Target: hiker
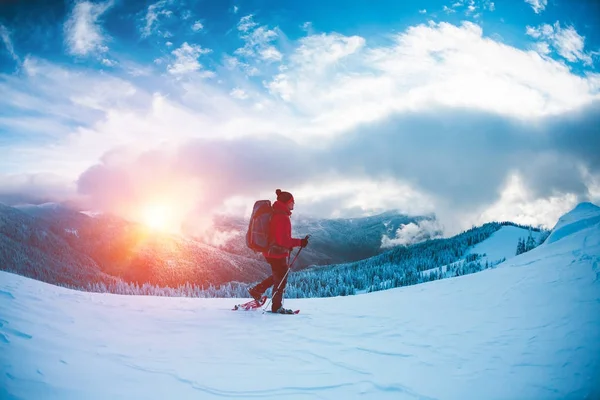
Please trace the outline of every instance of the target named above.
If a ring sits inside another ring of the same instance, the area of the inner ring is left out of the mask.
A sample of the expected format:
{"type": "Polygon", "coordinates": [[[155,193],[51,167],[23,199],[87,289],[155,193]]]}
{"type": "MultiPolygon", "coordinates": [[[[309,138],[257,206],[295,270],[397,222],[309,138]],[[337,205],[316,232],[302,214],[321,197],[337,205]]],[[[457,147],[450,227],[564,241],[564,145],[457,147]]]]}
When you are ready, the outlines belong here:
{"type": "Polygon", "coordinates": [[[291,193],[276,189],[277,200],[273,204],[273,215],[271,219],[269,230],[269,237],[273,244],[269,247],[268,251],[261,252],[270,265],[272,270],[272,275],[268,277],[260,283],[254,287],[249,289],[250,296],[260,303],[261,296],[269,287],[273,286],[273,293],[271,309],[273,313],[290,313],[293,311],[283,308],[282,303],[283,294],[287,283],[287,274],[289,267],[289,258],[291,250],[295,247],[305,248],[308,243],[308,236],[302,239],[292,238],[291,234],[292,230],[290,217],[295,204],[294,198],[291,193]]]}

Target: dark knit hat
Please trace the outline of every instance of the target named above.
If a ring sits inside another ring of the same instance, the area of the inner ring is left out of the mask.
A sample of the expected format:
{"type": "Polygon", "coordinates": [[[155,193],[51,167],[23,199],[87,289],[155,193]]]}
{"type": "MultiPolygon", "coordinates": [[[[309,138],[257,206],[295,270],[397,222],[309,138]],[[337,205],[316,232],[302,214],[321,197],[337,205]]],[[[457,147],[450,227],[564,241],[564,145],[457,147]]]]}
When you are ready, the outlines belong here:
{"type": "Polygon", "coordinates": [[[285,203],[289,202],[290,200],[294,201],[293,195],[292,194],[288,192],[282,191],[279,189],[276,190],[277,200],[282,202],[285,203]]]}

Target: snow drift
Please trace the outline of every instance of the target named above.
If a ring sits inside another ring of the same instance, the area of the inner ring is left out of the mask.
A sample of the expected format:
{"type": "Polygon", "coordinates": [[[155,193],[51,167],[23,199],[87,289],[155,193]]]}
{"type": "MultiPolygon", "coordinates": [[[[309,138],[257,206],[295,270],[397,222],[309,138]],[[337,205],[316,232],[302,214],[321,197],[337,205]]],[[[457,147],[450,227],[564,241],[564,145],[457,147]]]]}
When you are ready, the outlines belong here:
{"type": "Polygon", "coordinates": [[[545,244],[480,273],[407,287],[347,297],[287,300],[286,307],[302,309],[299,315],[287,316],[230,310],[239,299],[166,298],[99,294],[73,291],[7,273],[0,273],[0,399],[25,399],[240,398],[315,398],[348,399],[360,397],[383,399],[600,399],[600,208],[584,203],[562,218],[545,244]]]}

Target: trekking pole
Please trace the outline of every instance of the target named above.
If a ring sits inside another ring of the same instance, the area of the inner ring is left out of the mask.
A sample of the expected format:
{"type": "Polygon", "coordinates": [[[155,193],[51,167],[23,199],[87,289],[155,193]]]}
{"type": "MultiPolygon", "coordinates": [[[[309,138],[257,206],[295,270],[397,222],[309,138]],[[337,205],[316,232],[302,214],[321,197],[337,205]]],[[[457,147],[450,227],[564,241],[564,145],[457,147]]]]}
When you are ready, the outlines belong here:
{"type": "MultiPolygon", "coordinates": [[[[277,288],[273,293],[273,294],[269,300],[269,301],[263,310],[263,315],[271,302],[276,292],[277,293],[278,292],[281,285],[285,280],[287,275],[291,269],[294,263],[303,249],[304,248],[300,248],[300,250],[299,250],[290,264],[287,270],[279,284],[277,288]]],[[[309,235],[307,235],[308,239],[309,235]]]]}

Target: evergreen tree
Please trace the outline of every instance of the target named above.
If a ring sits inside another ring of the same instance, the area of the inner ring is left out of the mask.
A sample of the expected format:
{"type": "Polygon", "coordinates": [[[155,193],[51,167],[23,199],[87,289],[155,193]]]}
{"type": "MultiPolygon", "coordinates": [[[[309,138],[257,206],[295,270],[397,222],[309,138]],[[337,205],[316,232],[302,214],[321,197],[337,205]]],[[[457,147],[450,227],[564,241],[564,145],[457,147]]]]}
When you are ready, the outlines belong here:
{"type": "Polygon", "coordinates": [[[516,255],[519,255],[525,252],[525,243],[523,238],[519,238],[517,246],[516,255]]]}
{"type": "Polygon", "coordinates": [[[529,251],[535,248],[536,246],[535,240],[533,238],[530,231],[530,234],[525,245],[525,252],[529,251]]]}

